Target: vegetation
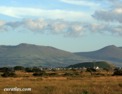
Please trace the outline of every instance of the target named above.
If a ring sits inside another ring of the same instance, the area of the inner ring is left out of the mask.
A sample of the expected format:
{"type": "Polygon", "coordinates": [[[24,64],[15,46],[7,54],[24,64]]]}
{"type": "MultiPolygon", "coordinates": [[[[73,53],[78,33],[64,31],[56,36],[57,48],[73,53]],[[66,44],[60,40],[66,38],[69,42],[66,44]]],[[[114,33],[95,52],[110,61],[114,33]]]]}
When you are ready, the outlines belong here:
{"type": "Polygon", "coordinates": [[[72,65],[68,66],[70,69],[70,67],[73,68],[81,68],[85,67],[88,68],[92,68],[97,67],[107,69],[113,69],[115,66],[112,64],[105,61],[94,61],[92,62],[85,62],[72,65]]]}
{"type": "Polygon", "coordinates": [[[85,69],[68,68],[64,69],[65,68],[59,69],[60,68],[51,69],[46,68],[42,69],[37,67],[27,68],[23,68],[26,70],[18,70],[19,67],[17,67],[17,70],[12,70],[16,68],[14,67],[15,68],[0,68],[2,70],[4,69],[5,70],[0,72],[1,75],[0,80],[0,94],[121,94],[122,83],[121,78],[122,80],[122,76],[117,76],[113,75],[118,68],[112,71],[113,70],[103,70],[105,69],[95,71],[91,68],[85,69]],[[13,87],[24,88],[30,88],[33,90],[24,92],[20,91],[4,91],[4,88],[15,88],[13,87]],[[27,71],[28,69],[33,71],[27,71]],[[15,74],[12,74],[13,73],[15,74]],[[6,77],[8,78],[5,78],[6,77]]]}
{"type": "Polygon", "coordinates": [[[34,77],[33,79],[33,77],[11,78],[6,79],[2,78],[0,78],[0,94],[121,94],[122,83],[121,81],[122,77],[121,76],[115,77],[117,76],[110,76],[108,77],[91,77],[79,78],[75,77],[71,78],[63,77],[34,77]],[[12,92],[13,91],[7,92],[3,91],[4,87],[5,89],[6,87],[10,88],[15,87],[22,88],[24,87],[28,88],[32,88],[32,91],[21,92],[16,91],[12,92]]]}
{"type": "Polygon", "coordinates": [[[39,71],[41,72],[37,72],[33,73],[33,76],[47,76],[47,73],[44,71],[39,71]]]}
{"type": "Polygon", "coordinates": [[[114,72],[113,75],[118,75],[122,76],[122,68],[116,68],[115,70],[114,68],[114,72]]]}
{"type": "Polygon", "coordinates": [[[15,71],[11,68],[3,67],[5,68],[1,68],[3,72],[4,73],[0,75],[3,77],[15,77],[16,76],[15,71]]]}
{"type": "Polygon", "coordinates": [[[17,75],[13,72],[5,72],[0,76],[7,77],[15,77],[17,75]]]}
{"type": "Polygon", "coordinates": [[[16,66],[15,65],[14,70],[23,70],[26,69],[22,66],[16,66]]]}

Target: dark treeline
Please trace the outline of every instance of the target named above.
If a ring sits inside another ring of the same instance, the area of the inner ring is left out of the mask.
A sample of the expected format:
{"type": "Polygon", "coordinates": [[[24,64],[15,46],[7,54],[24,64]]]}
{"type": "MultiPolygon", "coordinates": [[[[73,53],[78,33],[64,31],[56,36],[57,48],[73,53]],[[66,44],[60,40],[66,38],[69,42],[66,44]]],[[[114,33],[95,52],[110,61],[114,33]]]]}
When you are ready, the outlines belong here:
{"type": "Polygon", "coordinates": [[[100,70],[102,69],[88,68],[50,68],[36,67],[26,67],[20,66],[17,66],[13,67],[1,67],[0,70],[1,74],[2,72],[1,76],[4,77],[16,77],[16,72],[15,74],[16,71],[31,72],[33,73],[33,76],[56,76],[57,75],[56,71],[65,71],[70,70],[75,71],[73,73],[69,73],[67,72],[62,75],[64,76],[68,75],[69,76],[73,75],[77,75],[80,74],[76,71],[80,71],[80,73],[85,72],[90,72],[91,74],[91,75],[96,72],[104,71],[109,72],[109,71],[113,71],[113,76],[116,75],[122,75],[122,68],[116,68],[112,70],[108,69],[104,69],[100,70]],[[46,71],[52,71],[52,73],[46,73],[46,71]]]}

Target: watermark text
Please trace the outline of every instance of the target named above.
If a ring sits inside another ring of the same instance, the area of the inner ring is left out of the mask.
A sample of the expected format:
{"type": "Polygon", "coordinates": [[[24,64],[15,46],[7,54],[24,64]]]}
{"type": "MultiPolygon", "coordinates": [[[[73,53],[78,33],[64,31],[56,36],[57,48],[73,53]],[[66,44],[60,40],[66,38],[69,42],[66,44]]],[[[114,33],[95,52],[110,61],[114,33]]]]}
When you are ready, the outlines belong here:
{"type": "Polygon", "coordinates": [[[4,91],[31,91],[31,88],[21,88],[16,87],[12,88],[4,88],[4,91]]]}

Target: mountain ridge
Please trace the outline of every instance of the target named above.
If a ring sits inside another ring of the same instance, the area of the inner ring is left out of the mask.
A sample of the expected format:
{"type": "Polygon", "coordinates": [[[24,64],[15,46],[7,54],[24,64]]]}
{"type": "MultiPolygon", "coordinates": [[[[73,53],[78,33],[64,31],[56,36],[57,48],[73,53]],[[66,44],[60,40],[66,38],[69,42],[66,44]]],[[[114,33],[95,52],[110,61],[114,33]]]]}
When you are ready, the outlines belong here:
{"type": "Polygon", "coordinates": [[[121,47],[117,47],[113,45],[110,45],[95,51],[87,52],[82,52],[74,53],[62,50],[54,47],[48,46],[37,45],[33,44],[21,43],[22,44],[14,45],[0,45],[0,66],[14,66],[18,65],[25,66],[36,66],[53,67],[64,67],[69,65],[76,64],[82,62],[87,62],[92,61],[94,60],[99,61],[99,60],[112,62],[116,65],[118,65],[122,66],[122,51],[121,47]]]}
{"type": "Polygon", "coordinates": [[[110,45],[108,46],[107,46],[98,50],[94,51],[86,52],[76,52],[75,54],[82,56],[92,58],[90,59],[102,60],[109,61],[114,63],[118,65],[118,66],[121,65],[122,67],[122,51],[121,47],[117,47],[114,45],[110,45]]]}
{"type": "Polygon", "coordinates": [[[21,44],[12,46],[8,45],[10,46],[6,46],[4,45],[0,46],[0,66],[14,66],[18,65],[25,66],[36,66],[53,67],[66,66],[72,64],[78,63],[82,61],[87,61],[88,59],[84,57],[76,55],[70,52],[58,49],[53,47],[48,46],[44,46],[29,44],[23,43],[21,44]]]}

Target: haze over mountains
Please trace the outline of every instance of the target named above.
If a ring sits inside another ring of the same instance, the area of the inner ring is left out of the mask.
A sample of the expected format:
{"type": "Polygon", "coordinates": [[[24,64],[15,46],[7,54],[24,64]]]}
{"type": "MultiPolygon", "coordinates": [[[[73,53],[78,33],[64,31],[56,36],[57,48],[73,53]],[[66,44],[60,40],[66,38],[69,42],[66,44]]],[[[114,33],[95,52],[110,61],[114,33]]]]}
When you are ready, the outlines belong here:
{"type": "Polygon", "coordinates": [[[92,59],[101,60],[113,62],[114,64],[118,66],[122,66],[122,47],[117,47],[113,45],[112,45],[105,47],[99,50],[88,52],[80,52],[74,53],[81,56],[88,57],[92,59]]]}
{"type": "Polygon", "coordinates": [[[85,62],[93,61],[96,60],[100,61],[101,60],[113,62],[115,65],[122,66],[122,48],[111,45],[96,51],[88,52],[83,52],[73,53],[58,49],[53,47],[47,46],[42,46],[30,44],[21,43],[23,44],[21,44],[14,46],[9,46],[1,45],[0,48],[0,67],[7,66],[18,66],[16,65],[23,66],[35,66],[52,67],[57,67],[68,66],[74,64],[85,62]]]}

